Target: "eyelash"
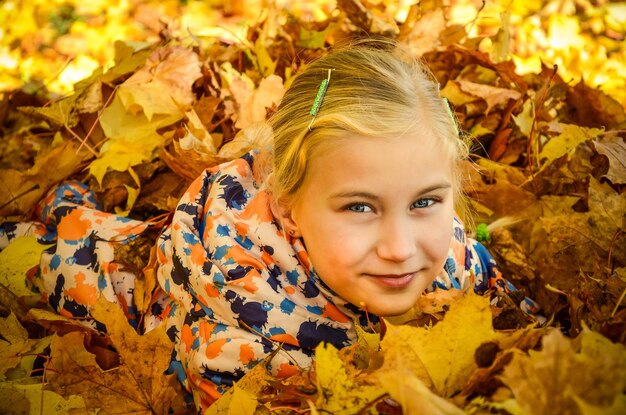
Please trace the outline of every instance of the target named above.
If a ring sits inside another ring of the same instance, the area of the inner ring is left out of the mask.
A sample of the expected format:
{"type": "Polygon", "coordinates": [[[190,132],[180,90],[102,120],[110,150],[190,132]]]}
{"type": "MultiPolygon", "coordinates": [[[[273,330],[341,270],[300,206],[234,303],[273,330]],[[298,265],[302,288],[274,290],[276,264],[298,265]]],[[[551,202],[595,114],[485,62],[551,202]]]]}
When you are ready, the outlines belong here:
{"type": "MultiPolygon", "coordinates": [[[[437,203],[441,202],[441,199],[436,197],[427,197],[425,198],[421,198],[415,201],[411,206],[417,209],[424,209],[432,206],[437,203]],[[415,206],[418,202],[422,202],[423,201],[431,202],[426,206],[419,207],[415,206]]],[[[368,213],[363,210],[357,210],[353,208],[358,207],[366,207],[374,211],[373,207],[366,203],[359,202],[355,203],[352,203],[346,206],[344,210],[357,213],[368,213]]]]}

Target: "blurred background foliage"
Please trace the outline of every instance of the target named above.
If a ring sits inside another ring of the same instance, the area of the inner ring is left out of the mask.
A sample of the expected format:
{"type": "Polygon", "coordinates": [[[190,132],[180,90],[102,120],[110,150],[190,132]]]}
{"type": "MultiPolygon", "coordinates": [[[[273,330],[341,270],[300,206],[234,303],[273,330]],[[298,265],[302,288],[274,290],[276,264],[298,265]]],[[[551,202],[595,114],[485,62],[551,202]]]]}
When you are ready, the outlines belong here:
{"type": "MultiPolygon", "coordinates": [[[[0,92],[23,88],[25,92],[39,91],[43,87],[53,95],[70,93],[77,81],[87,77],[99,66],[109,67],[113,64],[115,40],[133,42],[138,47],[158,40],[165,30],[175,37],[193,40],[216,36],[235,42],[243,42],[248,28],[272,10],[280,10],[279,22],[285,22],[291,17],[303,22],[324,22],[337,12],[334,0],[233,0],[96,0],[90,1],[68,0],[5,0],[0,6],[0,40],[0,92]]],[[[488,52],[496,62],[512,58],[519,74],[540,72],[542,60],[547,66],[558,65],[560,75],[566,82],[584,80],[587,85],[600,88],[626,106],[626,41],[626,2],[575,0],[489,0],[484,2],[473,0],[421,1],[443,5],[448,25],[464,25],[468,38],[480,38],[479,50],[488,52]]],[[[405,21],[415,0],[370,0],[361,3],[376,14],[393,18],[399,25],[405,21]]]]}

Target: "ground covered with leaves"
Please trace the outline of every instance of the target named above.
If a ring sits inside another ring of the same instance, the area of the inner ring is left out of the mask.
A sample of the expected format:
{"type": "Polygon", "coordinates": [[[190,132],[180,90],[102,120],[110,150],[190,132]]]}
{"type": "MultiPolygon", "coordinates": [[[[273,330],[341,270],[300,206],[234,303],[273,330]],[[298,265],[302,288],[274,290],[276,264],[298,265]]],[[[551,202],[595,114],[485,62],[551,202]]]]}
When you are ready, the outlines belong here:
{"type": "MultiPolygon", "coordinates": [[[[426,294],[412,312],[384,324],[384,336],[360,331],[358,344],[340,351],[324,345],[316,349],[316,366],[286,380],[274,379],[261,363],[210,409],[209,413],[238,414],[266,413],[509,414],[626,414],[626,125],[625,64],[626,4],[597,1],[529,1],[511,4],[431,1],[412,6],[390,1],[285,2],[281,7],[262,7],[262,2],[131,1],[3,2],[0,11],[0,131],[0,215],[7,220],[31,220],[35,204],[55,185],[70,178],[87,182],[107,210],[165,226],[181,192],[204,168],[239,156],[258,145],[254,132],[278,104],[293,75],[332,44],[372,34],[398,39],[430,66],[463,129],[472,139],[472,163],[466,164],[467,192],[476,224],[490,224],[486,243],[508,279],[541,305],[548,322],[544,327],[532,326],[515,305],[519,298],[502,297],[495,305],[482,297],[449,292],[426,294]]],[[[161,328],[141,336],[132,329],[121,311],[101,300],[91,312],[109,328],[106,336],[49,310],[31,288],[28,277],[37,272],[42,247],[32,238],[21,238],[0,253],[0,413],[189,413],[175,378],[164,375],[172,346],[161,328]]],[[[152,236],[116,250],[121,262],[139,276],[134,296],[141,312],[146,312],[155,281],[152,236]]]]}

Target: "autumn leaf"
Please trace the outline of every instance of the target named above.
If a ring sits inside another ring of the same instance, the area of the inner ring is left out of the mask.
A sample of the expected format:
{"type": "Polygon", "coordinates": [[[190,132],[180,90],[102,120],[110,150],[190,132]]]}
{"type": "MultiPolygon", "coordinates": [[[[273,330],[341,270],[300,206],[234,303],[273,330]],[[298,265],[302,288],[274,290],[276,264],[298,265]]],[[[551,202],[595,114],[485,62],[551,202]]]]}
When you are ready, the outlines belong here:
{"type": "Polygon", "coordinates": [[[36,236],[24,236],[17,238],[3,250],[0,253],[0,284],[8,288],[11,292],[17,296],[31,296],[35,295],[31,289],[26,284],[26,272],[39,265],[42,252],[50,246],[38,242],[36,236]]]}
{"type": "Polygon", "coordinates": [[[592,254],[599,249],[605,252],[612,250],[613,255],[621,261],[626,260],[626,248],[623,240],[612,242],[614,234],[624,227],[624,212],[626,212],[626,195],[615,193],[608,184],[602,184],[592,177],[589,182],[589,212],[565,212],[559,215],[544,216],[534,223],[531,239],[531,247],[536,250],[533,254],[535,261],[545,261],[541,265],[545,276],[555,275],[561,278],[549,280],[553,285],[567,289],[577,282],[571,280],[570,276],[582,269],[592,271],[596,263],[596,257],[592,254]],[[551,272],[545,272],[549,268],[551,272]]]}
{"type": "Polygon", "coordinates": [[[0,336],[3,336],[0,340],[0,380],[5,380],[8,376],[7,371],[16,367],[20,364],[23,355],[28,354],[37,341],[28,339],[28,334],[18,321],[14,314],[10,314],[7,318],[0,317],[0,336]]]}
{"type": "Polygon", "coordinates": [[[274,74],[270,75],[262,79],[256,88],[254,82],[244,73],[240,73],[229,64],[224,64],[221,69],[221,74],[225,82],[223,86],[223,92],[232,96],[232,99],[226,101],[226,115],[231,117],[235,122],[235,126],[240,129],[244,129],[254,123],[265,122],[268,109],[278,104],[284,93],[284,88],[282,79],[274,74]]]}
{"type": "Polygon", "coordinates": [[[257,397],[261,395],[261,391],[268,385],[268,380],[273,378],[268,372],[263,363],[260,363],[251,370],[220,398],[205,411],[204,415],[253,415],[259,403],[257,397]]]}
{"type": "Polygon", "coordinates": [[[461,79],[457,81],[450,81],[457,83],[462,91],[485,100],[487,104],[486,113],[489,113],[491,109],[501,104],[505,104],[510,100],[518,101],[521,97],[521,93],[515,90],[495,87],[489,85],[481,84],[461,79]]]}
{"type": "Polygon", "coordinates": [[[427,292],[421,295],[416,304],[410,310],[403,314],[398,316],[389,316],[384,319],[394,325],[409,324],[415,326],[425,325],[442,319],[445,313],[451,305],[465,295],[464,291],[453,289],[448,290],[436,290],[431,292],[427,292]]]}
{"type": "MultiPolygon", "coordinates": [[[[166,46],[155,50],[146,61],[143,68],[136,72],[120,86],[112,102],[100,115],[100,124],[105,135],[108,139],[100,150],[100,156],[89,165],[90,173],[101,183],[108,169],[124,172],[137,165],[150,160],[156,155],[155,150],[163,144],[164,137],[157,133],[158,129],[172,124],[182,118],[184,113],[191,105],[194,99],[191,88],[194,81],[201,76],[198,58],[191,50],[177,46],[166,46]]],[[[127,204],[127,212],[132,206],[132,201],[127,204]]]]}
{"type": "Polygon", "coordinates": [[[45,309],[37,308],[31,308],[22,320],[34,323],[54,333],[61,335],[61,336],[69,332],[76,331],[87,332],[91,333],[91,328],[82,325],[76,320],[45,309]]]}
{"type": "Polygon", "coordinates": [[[502,381],[511,388],[520,407],[528,414],[577,414],[590,413],[601,408],[607,409],[623,404],[624,397],[623,392],[626,385],[626,350],[623,345],[615,344],[598,334],[585,329],[576,341],[568,339],[555,329],[543,337],[541,351],[514,352],[512,362],[506,367],[502,376],[502,381]],[[583,402],[583,408],[579,406],[578,402],[583,402]]]}
{"type": "Polygon", "coordinates": [[[12,169],[0,170],[0,210],[0,215],[6,216],[26,213],[47,193],[51,186],[60,182],[80,170],[82,163],[89,157],[85,151],[78,152],[78,144],[63,140],[60,133],[57,133],[55,142],[48,152],[40,154],[31,168],[23,173],[12,169]]]}
{"type": "Polygon", "coordinates": [[[593,142],[597,152],[607,157],[609,161],[609,168],[607,174],[604,176],[614,184],[622,184],[626,183],[626,144],[623,138],[617,137],[601,137],[593,142]]]}
{"type": "Polygon", "coordinates": [[[493,330],[488,298],[470,293],[452,305],[443,320],[431,328],[418,328],[407,326],[396,326],[389,324],[381,344],[386,366],[409,368],[417,378],[426,383],[428,387],[432,386],[438,395],[448,397],[460,390],[469,376],[477,367],[474,357],[475,350],[483,343],[498,340],[501,336],[493,330]]]}
{"type": "Polygon", "coordinates": [[[32,378],[36,383],[24,381],[20,382],[0,382],[0,412],[4,414],[13,414],[36,415],[40,414],[53,415],[64,415],[74,413],[86,413],[87,409],[81,396],[73,395],[66,399],[54,392],[45,389],[43,384],[38,378],[32,378]]]}
{"type": "Polygon", "coordinates": [[[336,348],[330,344],[322,343],[315,349],[315,361],[316,383],[319,390],[316,408],[329,413],[355,413],[384,394],[384,390],[377,386],[361,382],[348,375],[343,361],[339,356],[336,348]]]}
{"type": "Polygon", "coordinates": [[[118,95],[125,109],[134,115],[142,110],[150,124],[155,114],[176,115],[182,116],[182,112],[193,103],[194,97],[191,89],[192,83],[201,76],[199,58],[192,50],[181,46],[169,45],[155,50],[147,60],[143,68],[137,71],[119,87],[118,95]]]}
{"type": "Polygon", "coordinates": [[[562,156],[583,142],[593,139],[599,136],[603,131],[602,129],[594,128],[586,128],[575,125],[567,124],[557,124],[555,127],[559,134],[555,137],[551,138],[543,147],[539,155],[540,159],[546,159],[550,162],[562,156]]]}
{"type": "Polygon", "coordinates": [[[376,377],[389,393],[390,397],[392,398],[402,406],[403,413],[409,415],[413,414],[428,415],[463,415],[465,412],[451,403],[434,393],[417,377],[407,368],[399,368],[398,370],[380,371],[376,373],[376,377]]]}
{"type": "Polygon", "coordinates": [[[0,335],[5,340],[0,340],[0,380],[19,381],[31,378],[35,362],[38,356],[45,356],[45,351],[50,345],[51,337],[49,336],[39,339],[29,339],[27,332],[19,322],[13,313],[6,318],[0,318],[0,335]]]}
{"type": "Polygon", "coordinates": [[[129,168],[150,160],[155,156],[157,148],[163,143],[164,138],[155,130],[172,124],[182,117],[182,113],[159,115],[153,115],[150,122],[143,113],[133,114],[126,110],[120,98],[116,96],[111,103],[103,112],[100,119],[100,123],[106,136],[109,138],[102,147],[98,158],[89,165],[89,172],[101,183],[108,169],[126,172],[129,168]]]}
{"type": "Polygon", "coordinates": [[[356,324],[357,343],[353,346],[354,352],[354,363],[357,368],[368,368],[370,365],[370,361],[377,356],[380,348],[380,333],[368,333],[363,328],[356,324]]]}
{"type": "MultiPolygon", "coordinates": [[[[117,171],[125,173],[115,192],[102,191],[104,209],[117,210],[126,200],[125,213],[142,217],[172,213],[180,191],[207,166],[238,157],[250,150],[271,145],[271,131],[266,122],[292,78],[329,47],[372,35],[398,40],[427,62],[452,105],[463,130],[475,139],[471,145],[473,164],[461,174],[468,177],[467,193],[481,220],[496,226],[489,245],[504,276],[540,302],[548,317],[574,337],[585,324],[619,342],[626,340],[626,273],[624,133],[626,94],[624,5],[618,2],[513,2],[507,7],[488,1],[480,9],[462,2],[423,1],[413,5],[387,0],[298,1],[261,10],[255,2],[124,2],[32,1],[5,0],[0,10],[0,72],[0,215],[31,221],[31,210],[53,185],[68,179],[86,180],[84,167],[104,188],[117,171]],[[90,132],[91,152],[65,141],[68,135],[81,140],[90,132]]],[[[534,350],[545,335],[545,328],[493,332],[489,308],[456,307],[457,291],[427,293],[408,314],[392,319],[384,336],[357,329],[357,343],[340,351],[321,350],[319,367],[281,381],[270,376],[260,364],[211,407],[223,414],[274,410],[312,413],[374,411],[387,402],[399,402],[405,413],[536,413],[546,408],[547,402],[565,402],[561,409],[583,414],[624,413],[623,382],[614,379],[624,358],[593,336],[546,341],[559,343],[560,354],[534,350]],[[502,385],[502,370],[522,368],[531,374],[509,388],[502,385]],[[570,375],[557,389],[539,368],[553,375],[565,367],[570,375]],[[597,378],[598,392],[592,384],[583,395],[571,383],[584,376],[582,387],[597,378]],[[310,381],[321,378],[315,393],[310,381]],[[531,384],[520,397],[513,393],[531,384]],[[540,394],[547,381],[550,394],[540,394]]],[[[0,286],[3,308],[25,323],[26,333],[11,315],[0,322],[0,396],[0,412],[32,413],[111,412],[130,409],[164,411],[170,394],[160,359],[149,372],[154,356],[170,354],[161,332],[156,350],[138,340],[122,315],[109,308],[101,317],[111,331],[107,337],[47,310],[26,307],[23,300],[0,286]],[[44,355],[52,340],[48,333],[56,333],[46,380],[79,392],[66,398],[44,387],[43,377],[31,372],[36,355],[44,355]],[[79,374],[87,375],[83,384],[74,382],[79,374]]],[[[139,310],[148,311],[155,282],[151,263],[136,282],[134,293],[139,310]]],[[[0,253],[0,269],[22,255],[19,244],[0,253]]],[[[16,273],[20,295],[29,290],[21,276],[28,265],[37,266],[34,252],[16,273]]],[[[131,248],[114,253],[122,263],[133,253],[131,248]]]]}
{"type": "Polygon", "coordinates": [[[443,8],[439,8],[428,10],[422,14],[420,8],[422,4],[416,4],[411,7],[406,21],[400,28],[400,32],[398,36],[398,40],[409,48],[415,56],[419,57],[438,46],[440,43],[440,35],[445,30],[446,24],[443,8]]]}
{"type": "Polygon", "coordinates": [[[49,368],[49,388],[65,397],[78,394],[84,398],[87,407],[92,409],[100,408],[109,413],[131,412],[157,414],[168,414],[171,408],[178,410],[183,407],[180,386],[174,376],[163,374],[169,365],[172,346],[162,326],[142,336],[135,332],[118,306],[100,298],[99,302],[91,309],[93,317],[106,324],[109,335],[120,356],[120,367],[105,371],[98,366],[95,356],[87,351],[83,345],[84,333],[73,332],[61,337],[55,335],[52,340],[49,368]]]}

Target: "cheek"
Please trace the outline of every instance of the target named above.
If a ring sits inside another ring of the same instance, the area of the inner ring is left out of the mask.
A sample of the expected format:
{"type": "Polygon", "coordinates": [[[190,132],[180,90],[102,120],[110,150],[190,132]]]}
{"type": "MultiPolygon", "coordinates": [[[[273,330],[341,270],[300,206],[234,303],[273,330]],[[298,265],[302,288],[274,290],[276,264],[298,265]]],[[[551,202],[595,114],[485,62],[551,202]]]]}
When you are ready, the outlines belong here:
{"type": "Polygon", "coordinates": [[[453,210],[451,209],[447,212],[446,212],[432,222],[427,233],[428,237],[423,244],[424,249],[433,260],[444,261],[448,254],[453,234],[453,210]]]}
{"type": "Polygon", "coordinates": [[[362,263],[368,252],[367,241],[368,239],[363,230],[353,229],[340,222],[330,219],[327,221],[321,220],[314,226],[310,227],[303,232],[303,238],[314,267],[321,273],[335,273],[340,270],[351,269],[362,263]]]}

